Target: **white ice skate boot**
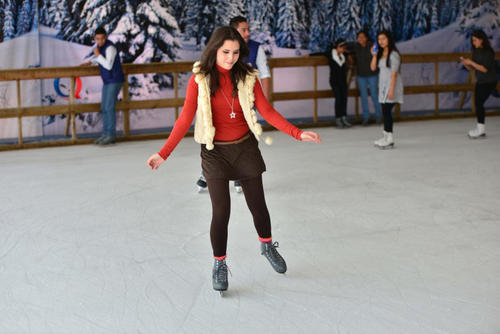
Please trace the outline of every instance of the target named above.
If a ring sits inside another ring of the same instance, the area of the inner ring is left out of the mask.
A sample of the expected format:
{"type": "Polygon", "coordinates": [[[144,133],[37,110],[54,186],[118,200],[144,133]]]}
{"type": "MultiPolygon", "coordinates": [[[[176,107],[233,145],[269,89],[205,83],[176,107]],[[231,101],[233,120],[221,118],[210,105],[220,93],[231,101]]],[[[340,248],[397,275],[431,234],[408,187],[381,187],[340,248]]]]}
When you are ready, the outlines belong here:
{"type": "Polygon", "coordinates": [[[394,147],[393,134],[389,132],[384,131],[383,133],[384,137],[374,142],[374,145],[379,148],[382,149],[387,149],[392,148],[394,147]]]}
{"type": "Polygon", "coordinates": [[[202,173],[196,183],[198,189],[198,193],[204,192],[202,191],[206,189],[207,189],[207,185],[206,180],[203,175],[202,173]]]}
{"type": "Polygon", "coordinates": [[[237,193],[242,193],[242,188],[241,183],[237,180],[234,181],[234,186],[237,193]]]}
{"type": "Polygon", "coordinates": [[[483,124],[477,123],[477,125],[475,129],[469,131],[468,134],[469,138],[471,139],[475,139],[482,138],[486,137],[485,129],[485,125],[483,124]]]}

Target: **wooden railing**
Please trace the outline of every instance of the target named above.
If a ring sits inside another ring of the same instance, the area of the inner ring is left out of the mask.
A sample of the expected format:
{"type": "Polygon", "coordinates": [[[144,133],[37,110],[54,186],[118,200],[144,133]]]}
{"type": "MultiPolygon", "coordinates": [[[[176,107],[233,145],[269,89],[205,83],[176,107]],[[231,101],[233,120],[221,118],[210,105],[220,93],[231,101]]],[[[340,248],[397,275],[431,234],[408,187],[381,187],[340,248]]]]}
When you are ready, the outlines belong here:
{"type": "MultiPolygon", "coordinates": [[[[404,86],[404,95],[433,93],[435,96],[435,104],[434,115],[430,116],[412,117],[405,117],[406,120],[414,120],[472,116],[475,112],[474,107],[472,103],[472,111],[469,116],[462,113],[441,115],[439,111],[439,94],[447,92],[462,92],[462,97],[456,109],[462,109],[465,95],[468,91],[472,91],[472,102],[474,99],[474,71],[471,71],[466,83],[448,84],[439,84],[439,63],[448,62],[458,62],[460,57],[470,57],[471,53],[435,53],[431,54],[402,54],[402,64],[415,63],[434,63],[434,68],[435,78],[434,85],[418,85],[414,86],[408,85],[404,86]]],[[[275,92],[271,83],[272,94],[270,99],[274,102],[281,101],[314,99],[313,114],[313,125],[319,124],[318,117],[317,100],[321,98],[332,98],[334,95],[331,89],[322,90],[318,90],[318,66],[324,66],[329,64],[325,57],[316,57],[296,58],[275,58],[269,59],[269,64],[272,69],[287,67],[313,67],[313,90],[305,91],[281,92],[275,92]]],[[[357,120],[359,117],[359,93],[356,82],[356,89],[348,89],[348,96],[355,97],[355,115],[357,120]]],[[[400,108],[400,105],[396,105],[395,116],[395,120],[402,120],[400,108]]],[[[495,52],[495,60],[500,60],[500,52],[495,52]]],[[[489,112],[489,115],[499,115],[499,111],[489,112]]],[[[500,84],[497,84],[497,89],[500,89],[500,84]]]]}
{"type": "MultiPolygon", "coordinates": [[[[39,68],[4,70],[0,70],[0,81],[17,81],[17,107],[0,109],[0,118],[18,118],[18,138],[17,143],[0,145],[0,150],[90,143],[92,139],[78,138],[76,127],[76,115],[84,113],[100,112],[100,103],[75,103],[74,97],[76,77],[99,76],[99,71],[97,67],[57,67],[53,68],[39,68]],[[53,79],[54,78],[70,78],[70,92],[68,104],[61,105],[22,107],[21,80],[53,79]],[[25,143],[23,139],[22,126],[22,117],[45,116],[49,115],[70,115],[67,119],[66,133],[67,137],[71,128],[71,139],[66,140],[48,141],[25,143]]],[[[130,133],[130,110],[141,109],[175,108],[176,119],[178,115],[179,107],[183,106],[184,98],[179,98],[179,90],[178,79],[179,73],[191,72],[193,62],[177,62],[175,63],[126,64],[123,68],[126,79],[122,89],[123,99],[117,102],[116,109],[123,112],[123,134],[117,140],[130,140],[164,138],[169,133],[158,133],[137,135],[130,133]],[[174,81],[174,98],[144,100],[131,100],[129,92],[128,81],[128,75],[148,73],[173,73],[174,81]]],[[[448,117],[469,117],[472,113],[447,114],[442,116],[439,111],[439,93],[448,92],[464,92],[473,91],[473,85],[470,79],[468,83],[446,84],[439,84],[439,62],[457,62],[460,56],[470,57],[470,53],[454,53],[443,54],[411,54],[403,55],[402,63],[434,63],[435,69],[435,85],[404,86],[404,94],[418,94],[433,93],[435,97],[435,110],[433,116],[419,117],[404,117],[405,120],[420,119],[424,118],[429,119],[448,117]]],[[[271,91],[270,102],[296,100],[313,99],[314,103],[312,119],[312,123],[302,124],[302,126],[318,126],[332,123],[318,121],[318,99],[335,97],[330,89],[318,90],[318,66],[328,65],[325,57],[308,57],[306,58],[273,58],[268,60],[272,71],[276,68],[291,67],[313,67],[313,89],[308,91],[282,92],[274,92],[272,83],[271,91]]],[[[359,98],[359,93],[357,89],[350,89],[348,95],[356,98],[355,109],[358,118],[359,98]]],[[[399,107],[397,105],[395,119],[402,120],[399,107]]],[[[493,111],[488,115],[500,115],[500,111],[493,111]]],[[[500,60],[500,52],[496,52],[495,58],[500,60]]]]}

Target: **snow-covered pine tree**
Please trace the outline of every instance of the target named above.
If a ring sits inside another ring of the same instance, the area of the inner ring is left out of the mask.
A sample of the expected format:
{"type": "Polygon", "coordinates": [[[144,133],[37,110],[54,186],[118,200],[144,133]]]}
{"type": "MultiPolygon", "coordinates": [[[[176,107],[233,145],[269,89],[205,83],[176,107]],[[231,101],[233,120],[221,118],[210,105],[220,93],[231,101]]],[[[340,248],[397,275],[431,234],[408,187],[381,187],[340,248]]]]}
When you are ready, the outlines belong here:
{"type": "MultiPolygon", "coordinates": [[[[469,39],[473,31],[479,29],[483,30],[489,37],[493,47],[499,47],[494,45],[499,42],[491,39],[500,26],[500,15],[498,9],[499,4],[497,0],[482,0],[480,5],[474,8],[466,10],[458,19],[459,31],[465,35],[467,39],[469,39]]],[[[470,45],[468,44],[464,50],[470,49],[470,45]]]]}
{"type": "Polygon", "coordinates": [[[201,22],[199,29],[199,33],[201,38],[201,43],[205,46],[213,32],[216,28],[220,26],[216,21],[216,14],[217,16],[216,8],[217,0],[204,0],[203,3],[201,22]]]}
{"type": "Polygon", "coordinates": [[[4,12],[3,38],[4,41],[10,40],[16,36],[16,25],[17,15],[16,0],[6,0],[4,12]]]}
{"type": "Polygon", "coordinates": [[[200,30],[203,5],[202,0],[185,0],[187,9],[185,24],[185,29],[184,34],[186,38],[196,38],[196,43],[199,47],[201,44],[201,37],[200,30]]]}
{"type": "MultiPolygon", "coordinates": [[[[66,39],[92,46],[95,29],[100,26],[104,27],[108,33],[110,40],[114,41],[121,54],[124,63],[142,63],[175,61],[176,53],[181,46],[179,28],[174,17],[173,0],[111,0],[107,1],[97,0],[78,0],[73,4],[72,13],[72,19],[67,21],[62,32],[67,36],[66,39]],[[75,18],[78,13],[81,13],[82,20],[77,21],[75,18]]],[[[172,75],[146,75],[133,78],[130,86],[132,94],[139,94],[143,92],[150,92],[172,85],[172,75]]]]}
{"type": "Polygon", "coordinates": [[[413,35],[414,24],[415,20],[415,8],[418,3],[419,0],[406,0],[404,4],[404,16],[402,29],[401,40],[406,40],[410,39],[413,35]]]}
{"type": "Polygon", "coordinates": [[[321,52],[327,49],[330,41],[325,38],[325,28],[327,24],[326,13],[327,15],[325,0],[320,0],[312,2],[311,7],[311,25],[309,39],[309,44],[308,49],[313,52],[321,52]]]}
{"type": "MultiPolygon", "coordinates": [[[[144,0],[137,3],[137,7],[132,7],[129,2],[125,13],[110,34],[110,39],[114,40],[118,48],[122,51],[124,62],[144,63],[159,62],[167,62],[174,61],[177,57],[177,51],[181,46],[179,29],[176,21],[173,15],[174,11],[172,4],[172,0],[144,0]]],[[[173,83],[173,75],[145,75],[142,80],[138,79],[132,82],[131,87],[133,94],[139,94],[142,90],[150,93],[166,87],[171,87],[173,83]]]]}
{"type": "Polygon", "coordinates": [[[247,11],[244,5],[244,2],[240,0],[220,0],[216,2],[216,8],[215,27],[225,26],[228,25],[231,18],[238,16],[246,16],[247,11]]]}
{"type": "Polygon", "coordinates": [[[129,15],[126,4],[133,1],[107,0],[109,1],[97,0],[87,0],[81,12],[81,20],[76,30],[73,34],[74,37],[78,36],[79,40],[84,44],[89,45],[93,44],[94,33],[97,28],[101,26],[109,33],[113,31],[123,15],[129,15]]]}
{"type": "Polygon", "coordinates": [[[268,56],[272,55],[272,47],[274,43],[274,38],[273,36],[274,32],[275,4],[274,0],[246,0],[246,6],[248,10],[247,18],[250,28],[251,34],[251,38],[261,43],[268,56]]]}
{"type": "Polygon", "coordinates": [[[0,4],[0,13],[3,13],[1,14],[0,15],[0,44],[3,40],[3,36],[4,16],[3,14],[5,10],[4,6],[5,4],[6,3],[2,2],[0,4]]]}
{"type": "Polygon", "coordinates": [[[346,0],[341,2],[337,5],[336,16],[336,22],[340,28],[337,32],[337,38],[343,38],[347,40],[355,40],[357,32],[361,29],[361,22],[360,18],[361,6],[361,0],[346,0]]]}
{"type": "Polygon", "coordinates": [[[430,0],[420,0],[416,2],[415,11],[415,15],[413,33],[410,38],[415,38],[424,35],[430,31],[431,5],[430,0]]]}
{"type": "Polygon", "coordinates": [[[331,0],[326,0],[326,17],[325,34],[325,38],[328,42],[327,43],[327,48],[336,38],[336,33],[337,29],[341,30],[340,29],[336,23],[335,17],[335,13],[337,6],[338,2],[330,1],[331,0]]]}
{"type": "Polygon", "coordinates": [[[40,22],[45,25],[59,30],[63,24],[63,21],[69,17],[70,9],[69,5],[68,0],[44,0],[41,5],[40,12],[40,22]]]}
{"type": "Polygon", "coordinates": [[[376,33],[372,31],[373,14],[373,7],[369,1],[362,1],[361,3],[360,18],[361,28],[369,33],[372,38],[373,38],[376,33]]]}
{"type": "Polygon", "coordinates": [[[403,36],[404,24],[405,14],[404,9],[405,11],[405,3],[402,1],[395,1],[397,2],[393,2],[392,11],[392,29],[393,35],[396,41],[399,41],[403,36]]]}
{"type": "Polygon", "coordinates": [[[195,38],[196,44],[200,47],[207,42],[215,28],[216,12],[216,0],[186,0],[187,12],[187,16],[185,30],[185,36],[188,37],[195,38]]]}
{"type": "Polygon", "coordinates": [[[442,2],[439,0],[432,0],[431,8],[430,29],[431,32],[438,30],[439,30],[440,26],[440,22],[439,21],[441,9],[442,2]]]}
{"type": "Polygon", "coordinates": [[[15,35],[19,36],[28,32],[32,29],[33,25],[34,13],[32,6],[32,0],[23,0],[19,13],[17,23],[17,34],[15,35]]]}
{"type": "Polygon", "coordinates": [[[307,9],[305,1],[301,0],[278,0],[278,9],[275,33],[276,39],[276,44],[281,47],[292,48],[299,48],[306,44],[307,38],[307,30],[308,24],[307,9]]]}
{"type": "Polygon", "coordinates": [[[374,0],[374,8],[373,13],[374,11],[373,24],[373,29],[378,32],[382,30],[392,30],[392,2],[384,0],[374,0]]]}
{"type": "Polygon", "coordinates": [[[81,38],[75,33],[79,26],[85,24],[82,15],[83,10],[87,0],[75,0],[71,6],[71,10],[67,16],[63,18],[60,30],[58,34],[62,39],[70,41],[77,42],[81,43],[81,38]]]}
{"type": "Polygon", "coordinates": [[[186,22],[187,16],[187,11],[186,0],[176,0],[174,4],[174,16],[178,24],[180,30],[183,34],[185,31],[186,22]]]}

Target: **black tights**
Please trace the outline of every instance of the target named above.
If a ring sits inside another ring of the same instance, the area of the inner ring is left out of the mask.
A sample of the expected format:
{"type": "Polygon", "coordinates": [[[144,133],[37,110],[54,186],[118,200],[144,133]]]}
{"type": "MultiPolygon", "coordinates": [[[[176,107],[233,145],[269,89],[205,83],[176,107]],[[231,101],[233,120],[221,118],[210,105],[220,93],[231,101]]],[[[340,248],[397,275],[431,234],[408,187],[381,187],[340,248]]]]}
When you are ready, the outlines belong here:
{"type": "Polygon", "coordinates": [[[496,86],[496,82],[492,83],[477,83],[475,86],[475,102],[474,100],[476,110],[477,122],[481,124],[485,124],[485,111],[484,104],[487,99],[491,93],[495,90],[496,86]]]}
{"type": "Polygon", "coordinates": [[[384,121],[384,131],[392,133],[393,131],[393,125],[392,108],[394,107],[395,103],[381,103],[382,110],[384,121]]]}
{"type": "MultiPolygon", "coordinates": [[[[226,255],[229,217],[230,217],[230,203],[229,180],[225,179],[207,179],[207,183],[212,205],[212,218],[210,232],[210,236],[214,257],[221,257],[226,255]]],[[[251,179],[239,180],[248,206],[252,214],[256,231],[261,238],[271,238],[271,227],[270,216],[265,201],[262,179],[261,175],[251,179]]]]}

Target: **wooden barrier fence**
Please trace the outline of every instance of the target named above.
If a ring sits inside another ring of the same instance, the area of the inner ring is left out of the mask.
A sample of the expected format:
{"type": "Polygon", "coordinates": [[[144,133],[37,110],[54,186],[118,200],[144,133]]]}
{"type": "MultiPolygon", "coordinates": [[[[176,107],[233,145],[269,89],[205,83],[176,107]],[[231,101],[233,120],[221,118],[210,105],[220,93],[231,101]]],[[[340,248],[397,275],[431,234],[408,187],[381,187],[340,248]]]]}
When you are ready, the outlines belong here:
{"type": "MultiPolygon", "coordinates": [[[[78,138],[76,128],[76,115],[83,113],[100,112],[100,103],[75,103],[74,95],[76,77],[99,76],[99,71],[97,67],[76,67],[39,68],[0,70],[0,81],[16,81],[17,97],[17,107],[0,109],[0,118],[18,118],[18,136],[17,143],[0,145],[0,151],[4,150],[91,143],[93,139],[78,138]],[[70,78],[70,94],[67,104],[61,105],[22,107],[21,82],[25,80],[54,79],[52,78],[70,78]],[[67,115],[66,137],[71,127],[71,139],[24,143],[22,129],[22,117],[50,116],[48,115],[67,115]]],[[[175,108],[175,116],[178,117],[179,107],[183,106],[184,98],[179,98],[179,86],[178,79],[179,73],[191,72],[193,62],[177,62],[173,63],[124,64],[123,69],[126,79],[122,89],[123,100],[117,102],[116,109],[123,112],[123,135],[118,138],[118,141],[165,138],[169,133],[137,134],[130,134],[130,110],[141,109],[175,108]],[[128,76],[149,73],[173,73],[174,81],[174,98],[139,100],[131,100],[128,85],[128,76]]],[[[460,108],[463,104],[463,98],[468,91],[473,91],[473,78],[469,78],[468,83],[444,84],[439,84],[439,62],[457,62],[460,56],[470,57],[470,53],[436,53],[434,54],[407,54],[402,56],[402,63],[433,63],[435,67],[435,80],[434,85],[404,86],[404,94],[424,94],[433,93],[435,97],[435,107],[434,114],[430,116],[408,117],[401,118],[399,106],[396,107],[395,120],[432,119],[454,117],[471,117],[474,112],[449,114],[444,115],[439,113],[439,93],[448,92],[463,92],[460,108]]],[[[313,67],[313,89],[308,91],[280,92],[274,92],[272,81],[270,98],[271,102],[296,100],[313,99],[314,103],[312,122],[300,125],[305,127],[329,125],[333,122],[319,122],[318,117],[318,99],[335,97],[330,89],[324,90],[318,90],[318,66],[328,65],[325,57],[305,57],[301,58],[269,58],[269,64],[273,73],[275,68],[294,67],[313,67]]],[[[359,93],[357,89],[349,89],[348,95],[356,98],[356,118],[358,117],[359,93]]],[[[495,110],[487,115],[500,115],[500,111],[495,110]]],[[[500,60],[500,52],[496,52],[495,58],[500,60]]]]}

